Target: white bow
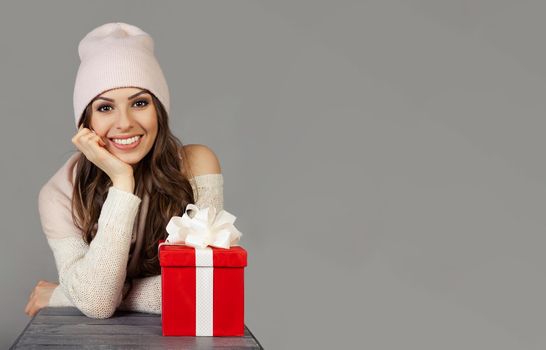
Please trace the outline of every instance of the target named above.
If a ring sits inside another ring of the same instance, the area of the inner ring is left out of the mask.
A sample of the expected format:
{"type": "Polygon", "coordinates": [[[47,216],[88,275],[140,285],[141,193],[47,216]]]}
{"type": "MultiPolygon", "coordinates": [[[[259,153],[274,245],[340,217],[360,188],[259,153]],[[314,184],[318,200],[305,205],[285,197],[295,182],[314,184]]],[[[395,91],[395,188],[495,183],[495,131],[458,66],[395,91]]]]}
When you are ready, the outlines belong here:
{"type": "Polygon", "coordinates": [[[222,209],[217,215],[215,207],[208,207],[201,209],[192,203],[188,204],[182,217],[178,216],[173,216],[170,220],[166,228],[168,235],[165,244],[171,244],[182,243],[197,248],[203,248],[211,246],[228,249],[241,238],[242,233],[236,229],[233,224],[237,217],[222,209]],[[188,209],[196,213],[192,219],[188,214],[188,209]]]}

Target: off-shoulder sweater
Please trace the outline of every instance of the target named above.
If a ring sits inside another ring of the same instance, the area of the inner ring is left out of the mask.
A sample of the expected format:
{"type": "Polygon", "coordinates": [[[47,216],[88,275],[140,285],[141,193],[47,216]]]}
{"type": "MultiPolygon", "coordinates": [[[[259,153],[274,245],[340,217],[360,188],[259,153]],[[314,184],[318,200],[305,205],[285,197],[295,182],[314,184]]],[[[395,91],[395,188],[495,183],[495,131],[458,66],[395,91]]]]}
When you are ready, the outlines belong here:
{"type": "MultiPolygon", "coordinates": [[[[131,257],[137,256],[134,251],[140,249],[144,227],[136,222],[144,223],[148,202],[133,194],[119,189],[113,186],[109,188],[98,219],[96,235],[89,245],[85,242],[81,231],[75,225],[72,219],[71,204],[76,165],[80,152],[75,152],[40,190],[38,202],[39,213],[43,231],[54,256],[59,278],[59,286],[55,288],[49,302],[49,306],[75,306],[86,315],[93,318],[108,318],[118,309],[161,314],[161,275],[128,279],[128,271],[131,271],[131,257]]],[[[193,191],[197,207],[215,206],[217,212],[223,209],[223,174],[206,174],[189,179],[193,191]]]]}

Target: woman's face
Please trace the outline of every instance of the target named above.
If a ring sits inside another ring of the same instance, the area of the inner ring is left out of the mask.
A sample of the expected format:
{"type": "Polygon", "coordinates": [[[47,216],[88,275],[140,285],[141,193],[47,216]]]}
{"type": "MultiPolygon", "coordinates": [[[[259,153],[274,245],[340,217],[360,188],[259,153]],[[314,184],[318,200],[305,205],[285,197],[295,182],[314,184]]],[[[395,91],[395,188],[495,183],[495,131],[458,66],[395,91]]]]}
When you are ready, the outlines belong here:
{"type": "Polygon", "coordinates": [[[106,144],[106,149],[126,163],[136,165],[151,150],[157,135],[158,124],[156,111],[150,94],[139,88],[126,87],[128,88],[119,88],[107,91],[95,98],[92,103],[92,111],[90,125],[97,135],[101,136],[106,144]]]}

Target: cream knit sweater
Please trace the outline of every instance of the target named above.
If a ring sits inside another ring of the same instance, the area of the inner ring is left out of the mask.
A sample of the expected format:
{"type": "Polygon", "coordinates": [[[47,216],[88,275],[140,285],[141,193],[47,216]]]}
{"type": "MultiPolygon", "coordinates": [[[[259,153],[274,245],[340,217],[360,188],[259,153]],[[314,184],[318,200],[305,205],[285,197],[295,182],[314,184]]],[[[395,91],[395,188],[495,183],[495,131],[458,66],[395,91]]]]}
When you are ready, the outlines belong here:
{"type": "MultiPolygon", "coordinates": [[[[59,286],[55,289],[48,306],[75,306],[87,316],[94,318],[108,318],[118,309],[161,314],[161,275],[133,279],[132,286],[126,281],[127,266],[130,247],[141,198],[133,194],[114,187],[110,187],[99,217],[96,236],[89,245],[84,242],[80,231],[74,225],[71,215],[72,186],[75,173],[75,165],[79,152],[70,158],[42,188],[39,194],[39,212],[43,230],[54,257],[59,276],[59,286]]],[[[223,174],[206,174],[193,177],[190,181],[198,207],[214,206],[218,211],[223,209],[223,174]]]]}

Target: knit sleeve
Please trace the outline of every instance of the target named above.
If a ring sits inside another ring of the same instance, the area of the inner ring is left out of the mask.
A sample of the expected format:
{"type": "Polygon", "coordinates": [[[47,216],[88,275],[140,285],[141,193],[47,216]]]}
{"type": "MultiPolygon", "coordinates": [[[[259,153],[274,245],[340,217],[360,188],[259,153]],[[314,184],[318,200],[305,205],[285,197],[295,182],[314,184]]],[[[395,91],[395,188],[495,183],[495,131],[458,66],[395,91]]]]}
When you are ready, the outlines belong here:
{"type": "Polygon", "coordinates": [[[42,227],[54,256],[59,276],[59,286],[55,289],[49,304],[51,306],[74,305],[88,317],[97,318],[109,318],[121,302],[124,289],[127,263],[132,231],[141,200],[138,196],[110,186],[99,217],[96,236],[90,244],[85,243],[80,232],[71,221],[70,206],[70,197],[58,190],[54,182],[44,185],[39,194],[39,210],[42,227]]]}
{"type": "MultiPolygon", "coordinates": [[[[148,277],[137,279],[133,279],[132,287],[120,306],[120,309],[125,310],[161,314],[161,275],[148,277]]],[[[218,211],[223,209],[223,178],[222,174],[206,174],[196,176],[190,180],[196,201],[196,205],[200,208],[210,206],[214,206],[218,211]]]]}
{"type": "Polygon", "coordinates": [[[196,199],[196,204],[199,208],[203,208],[211,206],[216,208],[217,213],[223,209],[223,176],[220,172],[219,174],[208,174],[196,176],[190,180],[196,199]]]}

